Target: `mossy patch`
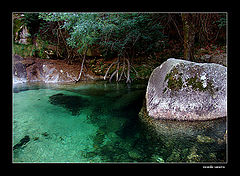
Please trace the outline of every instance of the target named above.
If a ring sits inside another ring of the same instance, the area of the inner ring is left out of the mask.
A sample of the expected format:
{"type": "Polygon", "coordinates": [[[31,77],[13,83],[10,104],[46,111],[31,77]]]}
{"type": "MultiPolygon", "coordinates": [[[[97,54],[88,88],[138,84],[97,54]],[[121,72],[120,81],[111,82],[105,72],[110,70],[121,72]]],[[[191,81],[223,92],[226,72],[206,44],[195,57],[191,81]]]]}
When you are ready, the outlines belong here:
{"type": "Polygon", "coordinates": [[[207,88],[205,87],[204,89],[202,82],[197,76],[196,74],[194,77],[189,78],[186,80],[187,84],[187,86],[192,87],[192,89],[197,90],[203,91],[207,88]]]}
{"type": "Polygon", "coordinates": [[[203,84],[203,81],[201,80],[200,79],[197,75],[197,73],[195,76],[187,79],[186,81],[186,85],[196,91],[208,91],[212,94],[214,94],[214,88],[212,82],[209,80],[205,81],[207,82],[205,87],[203,84]]]}
{"type": "MultiPolygon", "coordinates": [[[[170,73],[167,74],[165,78],[165,81],[169,80],[168,81],[168,85],[167,87],[172,90],[176,90],[176,91],[182,88],[183,84],[183,81],[181,76],[182,74],[181,72],[180,74],[175,66],[170,72],[170,73]]],[[[164,89],[164,93],[166,90],[167,89],[164,89]]]]}
{"type": "MultiPolygon", "coordinates": [[[[209,91],[212,96],[214,93],[214,87],[211,81],[207,79],[203,80],[200,77],[201,73],[200,68],[195,66],[196,67],[191,68],[191,75],[195,75],[191,77],[186,79],[184,76],[184,74],[179,67],[175,66],[176,67],[173,67],[171,71],[165,76],[165,80],[163,81],[167,81],[167,87],[164,88],[163,92],[164,94],[167,90],[167,88],[171,89],[173,91],[177,91],[185,87],[189,87],[196,91],[209,91]]],[[[179,66],[183,67],[183,63],[179,66]]]]}

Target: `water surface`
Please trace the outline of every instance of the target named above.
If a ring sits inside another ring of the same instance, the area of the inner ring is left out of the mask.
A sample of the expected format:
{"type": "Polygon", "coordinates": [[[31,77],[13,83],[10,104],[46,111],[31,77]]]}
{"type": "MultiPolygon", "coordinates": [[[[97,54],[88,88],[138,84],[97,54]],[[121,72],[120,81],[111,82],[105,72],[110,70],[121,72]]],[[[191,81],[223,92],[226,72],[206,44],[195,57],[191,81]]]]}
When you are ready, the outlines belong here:
{"type": "Polygon", "coordinates": [[[226,146],[216,141],[201,142],[201,135],[196,142],[196,137],[185,140],[175,140],[163,138],[156,138],[148,132],[146,128],[139,119],[138,114],[142,106],[147,84],[145,83],[123,84],[112,84],[104,82],[72,84],[44,84],[38,83],[13,85],[13,137],[12,141],[13,145],[13,162],[41,162],[52,162],[56,163],[63,162],[92,163],[115,162],[187,162],[222,162],[226,161],[226,146]]]}

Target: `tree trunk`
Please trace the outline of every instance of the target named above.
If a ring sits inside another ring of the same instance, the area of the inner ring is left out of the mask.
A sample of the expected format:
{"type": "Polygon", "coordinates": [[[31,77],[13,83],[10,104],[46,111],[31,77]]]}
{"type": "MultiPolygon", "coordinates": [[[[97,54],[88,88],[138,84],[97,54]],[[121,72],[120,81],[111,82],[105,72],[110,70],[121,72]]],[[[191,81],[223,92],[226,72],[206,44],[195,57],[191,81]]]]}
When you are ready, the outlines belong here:
{"type": "Polygon", "coordinates": [[[77,78],[76,83],[80,81],[83,70],[85,60],[87,52],[87,49],[86,49],[84,54],[81,66],[81,68],[78,79],[77,78]]]}
{"type": "Polygon", "coordinates": [[[78,79],[75,81],[78,82],[80,81],[83,70],[84,63],[85,59],[85,58],[84,56],[82,63],[81,68],[78,79]]]}
{"type": "Polygon", "coordinates": [[[184,38],[184,58],[185,60],[189,60],[193,61],[194,59],[194,46],[195,32],[196,34],[195,30],[191,14],[182,13],[183,28],[184,38]]]}
{"type": "Polygon", "coordinates": [[[127,77],[126,83],[131,83],[130,74],[130,63],[128,59],[126,57],[127,64],[128,64],[127,77]]]}

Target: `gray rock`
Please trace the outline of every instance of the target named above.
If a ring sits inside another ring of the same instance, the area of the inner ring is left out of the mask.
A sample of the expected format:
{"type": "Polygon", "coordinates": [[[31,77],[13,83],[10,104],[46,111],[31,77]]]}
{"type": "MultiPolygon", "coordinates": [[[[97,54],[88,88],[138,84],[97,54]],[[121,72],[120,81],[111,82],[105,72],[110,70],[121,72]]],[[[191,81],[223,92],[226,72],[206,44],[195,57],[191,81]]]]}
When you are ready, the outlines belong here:
{"type": "Polygon", "coordinates": [[[149,79],[146,95],[146,107],[149,116],[155,119],[189,120],[209,120],[222,117],[226,117],[227,111],[227,95],[226,97],[227,67],[213,63],[197,63],[178,59],[170,58],[153,71],[149,79]]]}
{"type": "Polygon", "coordinates": [[[19,77],[17,78],[22,78],[26,79],[27,76],[26,67],[25,65],[19,62],[15,64],[13,68],[13,72],[14,76],[19,77]]]}
{"type": "Polygon", "coordinates": [[[16,54],[12,56],[12,60],[14,64],[15,62],[24,60],[24,58],[16,54]]]}

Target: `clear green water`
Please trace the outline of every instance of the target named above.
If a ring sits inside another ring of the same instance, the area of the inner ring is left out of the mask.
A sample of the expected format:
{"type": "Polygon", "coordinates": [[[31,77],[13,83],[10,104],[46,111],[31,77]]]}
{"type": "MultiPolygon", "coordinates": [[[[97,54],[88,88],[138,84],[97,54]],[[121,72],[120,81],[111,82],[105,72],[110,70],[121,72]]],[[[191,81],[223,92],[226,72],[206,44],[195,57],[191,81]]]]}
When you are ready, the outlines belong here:
{"type": "Polygon", "coordinates": [[[157,138],[149,132],[139,119],[138,114],[142,106],[146,88],[146,84],[142,83],[136,83],[131,85],[121,84],[112,84],[101,82],[93,83],[69,84],[24,84],[14,85],[13,92],[13,136],[12,140],[13,146],[13,162],[41,163],[44,162],[64,163],[68,162],[87,163],[122,162],[132,163],[133,162],[222,162],[226,161],[226,146],[217,142],[196,142],[196,136],[187,140],[173,140],[169,138],[157,138]]]}

